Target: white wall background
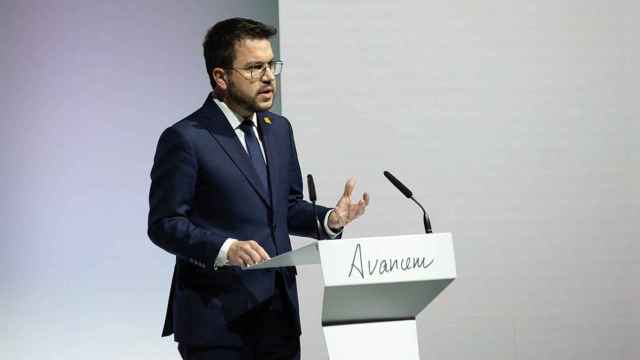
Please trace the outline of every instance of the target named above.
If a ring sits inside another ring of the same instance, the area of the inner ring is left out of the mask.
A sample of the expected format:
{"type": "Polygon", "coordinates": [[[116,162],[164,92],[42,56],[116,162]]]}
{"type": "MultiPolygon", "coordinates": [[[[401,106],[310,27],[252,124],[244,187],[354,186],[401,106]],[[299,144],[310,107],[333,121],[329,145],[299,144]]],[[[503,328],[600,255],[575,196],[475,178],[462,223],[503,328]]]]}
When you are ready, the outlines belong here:
{"type": "MultiPolygon", "coordinates": [[[[633,1],[300,1],[280,0],[281,54],[286,63],[283,75],[283,112],[293,123],[304,173],[314,173],[321,201],[333,204],[350,174],[359,178],[359,189],[371,192],[372,202],[367,215],[347,230],[346,237],[417,233],[422,231],[418,209],[382,178],[382,170],[389,169],[413,188],[415,194],[430,210],[434,231],[452,231],[456,248],[459,278],[419,317],[421,354],[426,359],[640,359],[640,229],[640,111],[637,98],[640,77],[639,6],[633,1]]],[[[303,358],[326,359],[320,322],[321,278],[318,268],[302,267],[300,279],[303,322],[303,358]]]]}

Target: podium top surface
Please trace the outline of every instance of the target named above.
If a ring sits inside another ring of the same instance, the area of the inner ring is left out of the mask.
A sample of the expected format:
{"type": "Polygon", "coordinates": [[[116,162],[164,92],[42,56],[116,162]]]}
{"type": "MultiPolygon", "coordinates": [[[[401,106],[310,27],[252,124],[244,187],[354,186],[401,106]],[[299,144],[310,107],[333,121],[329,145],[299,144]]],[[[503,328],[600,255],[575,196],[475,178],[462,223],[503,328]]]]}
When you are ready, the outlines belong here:
{"type": "Polygon", "coordinates": [[[327,240],[319,241],[290,252],[280,255],[260,264],[246,268],[247,270],[312,264],[321,264],[324,278],[325,286],[342,286],[447,279],[455,278],[456,270],[453,246],[451,233],[438,233],[436,234],[426,234],[327,240]]]}
{"type": "Polygon", "coordinates": [[[247,268],[247,270],[265,268],[311,264],[321,264],[324,281],[324,288],[322,320],[324,325],[405,319],[413,319],[445,288],[456,278],[456,267],[451,233],[428,234],[325,240],[316,242],[279,256],[260,264],[247,268]]]}

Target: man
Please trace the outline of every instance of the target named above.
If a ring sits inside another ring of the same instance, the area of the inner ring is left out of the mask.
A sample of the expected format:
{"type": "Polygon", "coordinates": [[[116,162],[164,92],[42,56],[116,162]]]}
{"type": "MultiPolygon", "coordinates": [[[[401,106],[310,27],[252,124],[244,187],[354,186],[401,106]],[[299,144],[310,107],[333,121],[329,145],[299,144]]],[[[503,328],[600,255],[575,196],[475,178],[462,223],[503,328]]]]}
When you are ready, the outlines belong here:
{"type": "Polygon", "coordinates": [[[318,225],[322,239],[339,237],[342,228],[363,214],[370,199],[366,193],[358,202],[351,202],[355,181],[350,178],[334,210],[319,205],[316,218],[311,204],[303,200],[303,186],[291,126],[286,118],[270,112],[276,89],[276,77],[282,71],[282,62],[274,60],[269,38],[276,34],[276,29],[252,20],[236,18],[217,23],[208,31],[203,45],[207,71],[214,91],[197,111],[165,130],[160,137],[151,174],[150,204],[148,235],[156,245],[175,255],[176,259],[163,335],[173,334],[183,359],[299,359],[300,326],[295,267],[266,270],[241,270],[245,266],[255,264],[291,250],[289,234],[316,237],[318,225]]]}

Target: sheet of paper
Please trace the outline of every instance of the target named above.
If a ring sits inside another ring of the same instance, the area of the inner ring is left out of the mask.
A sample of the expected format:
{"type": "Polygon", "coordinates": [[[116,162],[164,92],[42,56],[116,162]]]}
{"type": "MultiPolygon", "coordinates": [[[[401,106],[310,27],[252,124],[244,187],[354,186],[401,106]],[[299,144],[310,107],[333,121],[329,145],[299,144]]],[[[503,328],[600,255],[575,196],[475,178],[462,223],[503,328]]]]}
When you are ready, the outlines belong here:
{"type": "Polygon", "coordinates": [[[267,261],[252,266],[244,267],[243,270],[248,270],[272,268],[290,266],[314,264],[319,264],[320,260],[317,242],[315,242],[300,248],[274,257],[267,261]]]}

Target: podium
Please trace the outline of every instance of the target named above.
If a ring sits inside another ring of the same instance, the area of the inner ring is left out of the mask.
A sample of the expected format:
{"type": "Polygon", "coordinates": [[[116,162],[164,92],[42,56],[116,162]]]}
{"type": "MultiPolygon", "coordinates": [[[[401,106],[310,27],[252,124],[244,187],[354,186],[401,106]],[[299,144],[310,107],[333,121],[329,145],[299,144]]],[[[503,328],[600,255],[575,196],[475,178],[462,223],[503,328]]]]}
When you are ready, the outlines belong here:
{"type": "Polygon", "coordinates": [[[322,324],[330,360],[353,359],[401,359],[408,360],[419,359],[416,317],[435,297],[456,278],[456,269],[452,237],[450,233],[427,234],[328,240],[319,241],[278,256],[259,264],[245,268],[245,270],[314,264],[321,264],[324,281],[324,295],[322,313],[322,324]]]}

